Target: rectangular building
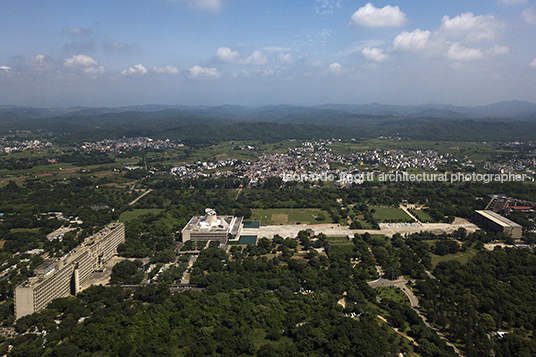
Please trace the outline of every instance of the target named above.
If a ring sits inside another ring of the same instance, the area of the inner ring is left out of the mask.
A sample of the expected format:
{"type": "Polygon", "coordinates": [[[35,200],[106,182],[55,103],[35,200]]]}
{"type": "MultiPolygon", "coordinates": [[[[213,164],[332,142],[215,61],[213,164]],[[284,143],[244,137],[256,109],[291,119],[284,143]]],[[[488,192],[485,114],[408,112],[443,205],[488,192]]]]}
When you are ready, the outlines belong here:
{"type": "Polygon", "coordinates": [[[476,223],[480,224],[486,228],[496,231],[502,232],[511,237],[515,239],[521,238],[522,234],[522,226],[490,210],[476,210],[475,213],[474,219],[476,223]]]}
{"type": "Polygon", "coordinates": [[[74,295],[85,288],[84,284],[96,270],[100,270],[109,259],[117,253],[117,246],[125,240],[125,232],[123,223],[112,223],[94,235],[85,239],[81,244],[60,258],[48,261],[35,269],[35,276],[29,278],[15,288],[15,314],[17,319],[21,317],[44,309],[53,299],[70,295],[74,295]]]}
{"type": "Polygon", "coordinates": [[[217,216],[216,213],[213,209],[207,208],[205,216],[194,216],[182,230],[182,239],[184,243],[189,240],[198,241],[217,240],[224,244],[230,239],[234,239],[240,235],[242,226],[243,217],[235,217],[230,215],[226,216],[217,216]]]}

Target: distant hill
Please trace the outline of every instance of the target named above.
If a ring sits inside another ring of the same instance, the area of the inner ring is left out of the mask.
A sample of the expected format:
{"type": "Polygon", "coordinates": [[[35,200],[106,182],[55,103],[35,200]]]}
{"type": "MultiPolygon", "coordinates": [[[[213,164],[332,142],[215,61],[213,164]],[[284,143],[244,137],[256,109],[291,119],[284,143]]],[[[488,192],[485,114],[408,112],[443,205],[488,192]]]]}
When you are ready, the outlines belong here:
{"type": "Polygon", "coordinates": [[[89,139],[95,140],[125,136],[144,136],[188,140],[199,142],[240,139],[271,140],[319,138],[351,138],[372,137],[381,135],[394,136],[399,135],[409,139],[481,141],[534,140],[533,134],[536,130],[536,104],[522,101],[507,101],[479,107],[464,107],[436,104],[399,106],[374,103],[363,105],[329,104],[309,107],[287,105],[251,107],[229,105],[219,106],[185,106],[149,105],[107,108],[74,107],[70,108],[34,108],[11,106],[0,106],[0,135],[19,130],[27,130],[67,142],[72,142],[89,139]]]}

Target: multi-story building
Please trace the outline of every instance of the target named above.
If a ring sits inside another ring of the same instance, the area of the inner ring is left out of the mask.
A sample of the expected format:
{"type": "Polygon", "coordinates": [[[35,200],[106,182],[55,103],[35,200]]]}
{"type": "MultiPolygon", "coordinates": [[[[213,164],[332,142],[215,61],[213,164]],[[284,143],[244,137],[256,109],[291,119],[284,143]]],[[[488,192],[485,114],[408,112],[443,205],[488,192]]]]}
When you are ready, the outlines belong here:
{"type": "Polygon", "coordinates": [[[490,210],[476,210],[474,217],[475,222],[482,225],[486,228],[496,231],[502,232],[511,237],[515,239],[521,238],[522,234],[522,226],[502,216],[497,213],[490,210]]]}
{"type": "Polygon", "coordinates": [[[194,216],[182,230],[182,239],[184,243],[189,240],[198,241],[216,240],[223,244],[227,243],[228,239],[234,239],[240,235],[242,226],[243,217],[235,217],[230,215],[226,216],[217,216],[215,211],[207,207],[205,216],[194,216]]]}
{"type": "Polygon", "coordinates": [[[15,314],[17,319],[21,317],[44,309],[53,299],[77,293],[88,286],[83,286],[95,271],[102,269],[104,265],[111,257],[117,253],[117,246],[125,240],[125,232],[123,223],[112,223],[94,235],[87,238],[78,246],[60,258],[48,261],[38,267],[34,270],[35,276],[28,279],[15,288],[15,314]]]}

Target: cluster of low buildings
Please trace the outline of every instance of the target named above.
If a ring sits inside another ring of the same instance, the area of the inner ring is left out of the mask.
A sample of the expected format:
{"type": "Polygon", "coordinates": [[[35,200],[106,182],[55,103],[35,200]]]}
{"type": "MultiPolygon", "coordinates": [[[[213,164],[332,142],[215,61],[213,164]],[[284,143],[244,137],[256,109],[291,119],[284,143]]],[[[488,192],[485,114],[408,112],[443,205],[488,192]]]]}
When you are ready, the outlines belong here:
{"type": "Polygon", "coordinates": [[[5,138],[0,138],[0,152],[7,153],[7,154],[15,152],[29,150],[42,149],[46,148],[53,147],[53,144],[47,141],[43,141],[35,139],[33,140],[8,140],[5,138]]]}
{"type": "Polygon", "coordinates": [[[107,151],[123,152],[135,149],[167,149],[176,148],[184,146],[179,140],[156,140],[146,137],[124,138],[118,139],[109,139],[96,142],[85,142],[81,145],[81,149],[89,151],[96,151],[109,152],[107,151]]]}

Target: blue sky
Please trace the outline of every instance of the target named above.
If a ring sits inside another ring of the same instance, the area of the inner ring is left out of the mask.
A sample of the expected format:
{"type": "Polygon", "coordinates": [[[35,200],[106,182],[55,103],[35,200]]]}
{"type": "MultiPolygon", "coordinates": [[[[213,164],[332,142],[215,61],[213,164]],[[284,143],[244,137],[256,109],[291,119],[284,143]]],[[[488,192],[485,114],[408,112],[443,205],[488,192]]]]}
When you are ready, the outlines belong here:
{"type": "Polygon", "coordinates": [[[162,104],[205,105],[238,104],[242,105],[351,103],[415,104],[436,103],[459,105],[482,105],[504,100],[524,100],[536,102],[536,0],[404,1],[297,0],[293,1],[233,0],[138,0],[123,1],[34,0],[3,1],[0,14],[0,104],[52,107],[57,106],[119,106],[157,103],[162,104]]]}

